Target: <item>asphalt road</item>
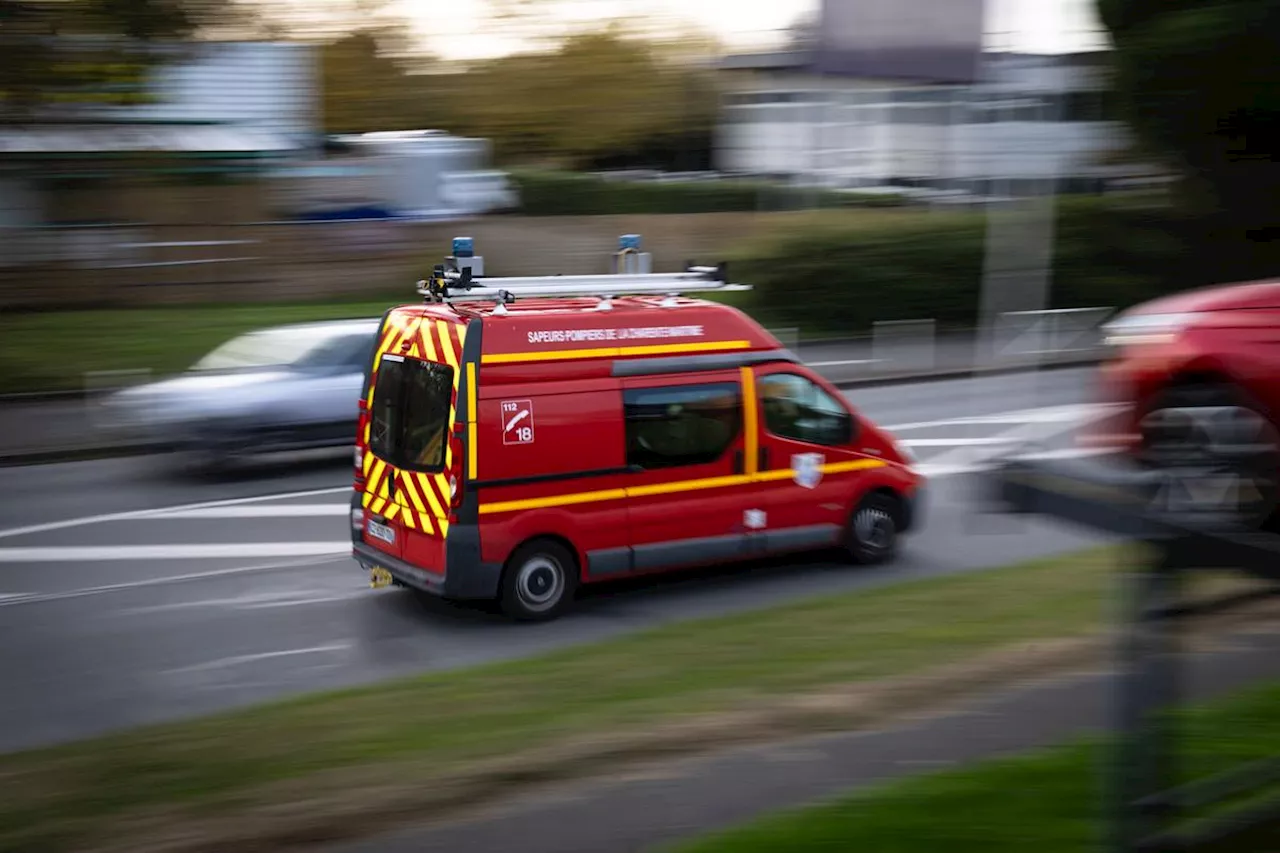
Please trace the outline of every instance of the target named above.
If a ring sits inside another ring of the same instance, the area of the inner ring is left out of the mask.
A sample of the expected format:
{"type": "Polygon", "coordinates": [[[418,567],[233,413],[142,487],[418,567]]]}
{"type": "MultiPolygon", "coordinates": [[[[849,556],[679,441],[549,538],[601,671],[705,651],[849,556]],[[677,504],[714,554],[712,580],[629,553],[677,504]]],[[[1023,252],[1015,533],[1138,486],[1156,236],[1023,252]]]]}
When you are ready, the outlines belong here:
{"type": "Polygon", "coordinates": [[[643,584],[634,582],[593,591],[570,616],[548,625],[512,625],[481,608],[421,604],[405,591],[371,589],[349,554],[346,511],[350,480],[349,455],[286,460],[216,481],[191,479],[156,457],[0,469],[0,679],[7,697],[0,705],[0,750],[18,749],[315,690],[525,655],[680,619],[765,606],[790,598],[968,570],[1074,549],[1099,540],[1089,534],[1036,520],[979,514],[966,474],[1010,442],[1035,441],[1049,454],[1074,455],[1072,431],[1101,412],[1090,403],[1090,370],[1058,371],[850,391],[854,404],[910,445],[932,482],[923,530],[910,538],[897,565],[867,571],[810,559],[787,565],[733,568],[643,584]]]}

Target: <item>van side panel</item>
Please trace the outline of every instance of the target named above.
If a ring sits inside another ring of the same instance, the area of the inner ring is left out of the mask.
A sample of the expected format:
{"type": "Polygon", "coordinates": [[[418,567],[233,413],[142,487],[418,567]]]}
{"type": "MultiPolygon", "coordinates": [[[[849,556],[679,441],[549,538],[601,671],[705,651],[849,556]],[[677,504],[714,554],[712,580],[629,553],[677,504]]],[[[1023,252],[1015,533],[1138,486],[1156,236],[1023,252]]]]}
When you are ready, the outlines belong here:
{"type": "Polygon", "coordinates": [[[533,537],[551,535],[567,540],[575,549],[585,573],[587,552],[614,553],[619,560],[629,562],[627,510],[623,488],[626,478],[621,393],[617,379],[567,383],[569,394],[560,384],[485,386],[485,396],[478,401],[478,467],[479,511],[483,561],[502,564],[521,543],[533,537]]]}

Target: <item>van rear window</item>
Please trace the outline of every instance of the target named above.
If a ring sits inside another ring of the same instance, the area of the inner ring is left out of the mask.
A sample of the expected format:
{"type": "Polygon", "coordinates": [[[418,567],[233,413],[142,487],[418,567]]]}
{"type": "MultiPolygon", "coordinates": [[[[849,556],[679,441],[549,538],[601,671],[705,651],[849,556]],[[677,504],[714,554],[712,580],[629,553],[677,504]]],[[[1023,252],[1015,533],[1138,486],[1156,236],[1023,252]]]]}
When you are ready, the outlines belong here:
{"type": "Polygon", "coordinates": [[[370,426],[370,451],[398,468],[423,471],[443,470],[453,385],[453,368],[447,365],[414,359],[389,356],[380,364],[375,385],[370,426]]]}

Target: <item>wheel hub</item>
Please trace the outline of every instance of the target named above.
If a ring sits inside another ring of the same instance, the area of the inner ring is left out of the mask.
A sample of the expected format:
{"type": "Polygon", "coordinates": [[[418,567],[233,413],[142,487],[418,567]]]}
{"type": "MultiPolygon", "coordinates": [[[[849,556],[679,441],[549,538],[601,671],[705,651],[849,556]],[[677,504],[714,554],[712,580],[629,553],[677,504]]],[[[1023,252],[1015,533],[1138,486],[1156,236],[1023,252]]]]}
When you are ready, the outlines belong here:
{"type": "Polygon", "coordinates": [[[548,557],[540,556],[527,561],[520,569],[516,585],[517,593],[524,604],[532,610],[542,611],[554,606],[562,594],[565,584],[562,568],[548,557]]]}
{"type": "Polygon", "coordinates": [[[891,541],[893,532],[893,524],[892,519],[887,512],[876,508],[866,508],[859,511],[855,517],[854,524],[854,531],[858,541],[864,545],[877,550],[883,550],[888,547],[891,541]]]}

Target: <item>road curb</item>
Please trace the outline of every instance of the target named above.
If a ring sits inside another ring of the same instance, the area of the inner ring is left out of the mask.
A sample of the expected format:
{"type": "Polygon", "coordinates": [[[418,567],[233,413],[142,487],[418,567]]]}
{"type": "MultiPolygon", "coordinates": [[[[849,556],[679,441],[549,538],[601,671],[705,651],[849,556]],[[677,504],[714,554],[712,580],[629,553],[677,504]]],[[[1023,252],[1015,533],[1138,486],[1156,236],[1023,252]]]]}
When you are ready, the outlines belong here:
{"type": "Polygon", "coordinates": [[[86,445],[68,448],[46,449],[28,451],[0,452],[0,467],[13,467],[114,458],[119,458],[157,453],[169,449],[167,445],[156,443],[136,443],[132,444],[86,445]]]}
{"type": "MultiPolygon", "coordinates": [[[[837,388],[846,389],[901,384],[917,384],[927,382],[1025,373],[1095,366],[1102,360],[1097,356],[1035,365],[1001,365],[940,370],[907,372],[836,380],[831,381],[837,388]]],[[[94,444],[65,448],[7,452],[0,452],[0,467],[13,467],[127,457],[162,452],[169,449],[168,445],[158,442],[94,444]]],[[[2,397],[0,403],[14,400],[10,397],[2,397]]],[[[27,402],[35,402],[37,398],[28,397],[27,402]]],[[[68,399],[49,397],[48,399],[68,399]]]]}

